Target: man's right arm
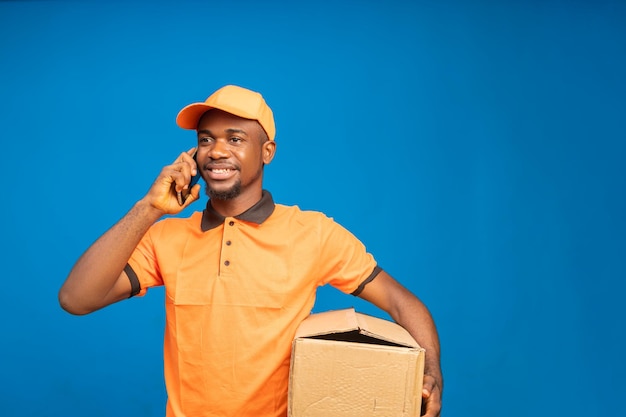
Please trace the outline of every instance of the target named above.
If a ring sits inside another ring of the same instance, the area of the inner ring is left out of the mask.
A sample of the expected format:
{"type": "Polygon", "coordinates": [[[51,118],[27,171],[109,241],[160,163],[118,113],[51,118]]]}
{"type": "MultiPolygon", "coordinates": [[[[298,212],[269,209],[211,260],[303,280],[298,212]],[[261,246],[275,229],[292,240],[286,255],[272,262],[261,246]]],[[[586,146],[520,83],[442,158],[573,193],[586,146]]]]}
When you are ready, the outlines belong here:
{"type": "Polygon", "coordinates": [[[90,313],[113,303],[129,297],[131,293],[131,284],[124,269],[134,250],[150,227],[165,214],[177,214],[198,198],[200,185],[196,184],[192,189],[189,197],[181,207],[178,202],[177,192],[182,190],[195,173],[196,165],[190,155],[194,149],[180,155],[174,163],[164,168],[144,198],[137,202],[125,216],[92,244],[78,260],[71,270],[58,295],[59,301],[62,308],[72,314],[81,315],[90,313]]]}
{"type": "Polygon", "coordinates": [[[91,245],[75,264],[59,292],[59,300],[61,307],[70,313],[79,315],[87,314],[130,296],[131,285],[127,275],[123,271],[135,248],[150,226],[160,218],[162,214],[143,199],[141,200],[116,224],[91,245]]]}

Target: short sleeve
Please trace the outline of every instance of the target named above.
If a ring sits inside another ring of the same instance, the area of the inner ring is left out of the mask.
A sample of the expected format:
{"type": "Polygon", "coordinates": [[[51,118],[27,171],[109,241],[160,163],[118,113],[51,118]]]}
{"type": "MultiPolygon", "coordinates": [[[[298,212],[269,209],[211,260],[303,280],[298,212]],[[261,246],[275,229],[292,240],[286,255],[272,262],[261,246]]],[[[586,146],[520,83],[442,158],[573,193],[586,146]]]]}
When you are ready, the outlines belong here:
{"type": "Polygon", "coordinates": [[[373,255],[367,252],[365,245],[350,232],[331,218],[324,216],[320,224],[321,247],[320,252],[320,265],[324,265],[322,280],[322,284],[329,284],[345,293],[354,293],[362,283],[371,278],[379,269],[373,255]]]}
{"type": "Polygon", "coordinates": [[[142,296],[146,294],[148,288],[163,285],[163,282],[155,255],[155,235],[158,235],[162,229],[161,223],[157,223],[149,229],[133,252],[128,262],[128,266],[131,268],[139,283],[139,289],[138,296],[142,296]]]}

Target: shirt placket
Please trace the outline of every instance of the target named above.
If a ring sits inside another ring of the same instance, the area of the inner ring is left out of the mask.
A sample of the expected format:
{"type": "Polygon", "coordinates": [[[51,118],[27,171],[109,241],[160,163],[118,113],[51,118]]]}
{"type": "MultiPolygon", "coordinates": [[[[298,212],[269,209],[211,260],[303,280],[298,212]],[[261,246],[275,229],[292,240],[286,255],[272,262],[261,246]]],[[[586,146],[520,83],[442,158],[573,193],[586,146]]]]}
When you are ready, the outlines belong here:
{"type": "Polygon", "coordinates": [[[224,231],[222,239],[220,261],[220,276],[229,276],[233,274],[233,267],[235,238],[238,226],[238,222],[235,218],[227,217],[224,222],[224,231]]]}

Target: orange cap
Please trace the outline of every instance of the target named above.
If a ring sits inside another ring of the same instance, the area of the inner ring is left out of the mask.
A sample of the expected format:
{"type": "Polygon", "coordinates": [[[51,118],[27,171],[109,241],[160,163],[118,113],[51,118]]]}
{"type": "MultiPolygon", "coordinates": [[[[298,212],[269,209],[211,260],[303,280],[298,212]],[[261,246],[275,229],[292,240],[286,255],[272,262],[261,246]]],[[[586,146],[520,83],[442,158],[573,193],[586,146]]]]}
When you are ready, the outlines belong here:
{"type": "Polygon", "coordinates": [[[211,109],[218,109],[243,118],[250,119],[258,121],[267,134],[269,140],[274,140],[275,134],[275,126],[272,111],[265,101],[261,94],[235,85],[227,85],[217,90],[202,103],[194,103],[186,106],[177,115],[176,122],[180,128],[186,129],[195,130],[202,115],[207,111],[211,109]]]}

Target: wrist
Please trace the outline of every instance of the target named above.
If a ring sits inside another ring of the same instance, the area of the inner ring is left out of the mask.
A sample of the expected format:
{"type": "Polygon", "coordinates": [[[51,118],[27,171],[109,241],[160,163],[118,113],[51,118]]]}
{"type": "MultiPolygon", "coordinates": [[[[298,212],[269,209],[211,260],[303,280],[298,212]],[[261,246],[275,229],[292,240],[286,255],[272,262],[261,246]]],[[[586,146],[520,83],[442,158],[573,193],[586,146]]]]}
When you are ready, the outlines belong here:
{"type": "Polygon", "coordinates": [[[142,198],[142,199],[136,202],[133,209],[138,215],[152,223],[156,222],[159,219],[166,213],[160,209],[147,200],[146,198],[142,198]]]}

